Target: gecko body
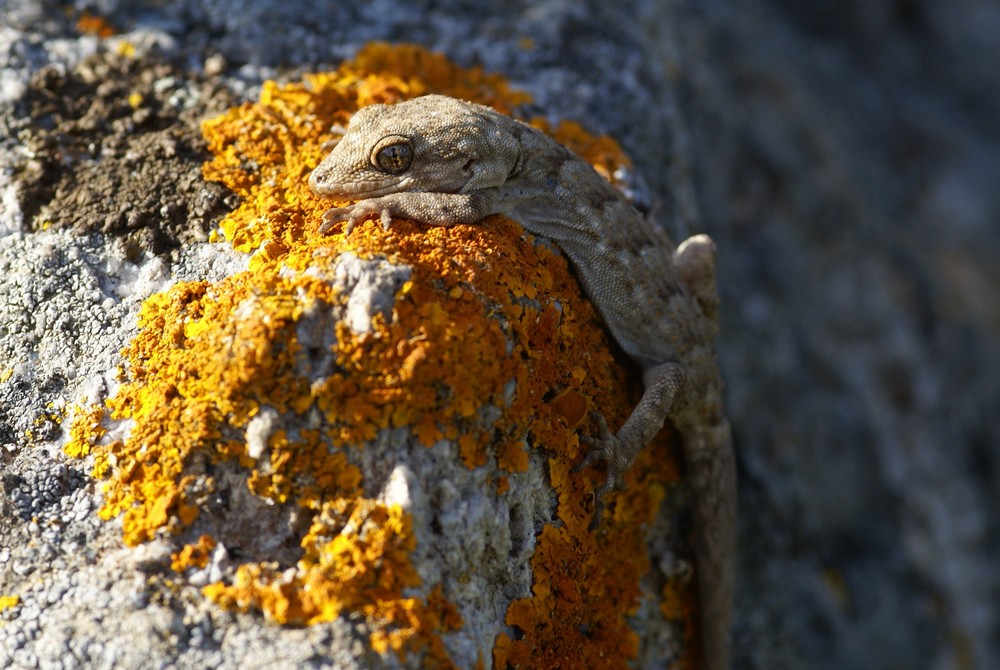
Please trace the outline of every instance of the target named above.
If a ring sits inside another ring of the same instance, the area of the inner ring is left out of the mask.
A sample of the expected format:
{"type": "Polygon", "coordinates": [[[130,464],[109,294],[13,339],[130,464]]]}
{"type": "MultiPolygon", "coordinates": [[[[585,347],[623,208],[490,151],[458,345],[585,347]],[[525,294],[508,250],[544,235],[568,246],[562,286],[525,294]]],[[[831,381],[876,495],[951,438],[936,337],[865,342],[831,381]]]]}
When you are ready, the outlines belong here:
{"type": "Polygon", "coordinates": [[[693,236],[676,248],[664,232],[643,218],[620,193],[582,159],[540,131],[486,107],[435,94],[392,105],[371,105],[356,112],[341,140],[309,176],[309,185],[315,193],[358,203],[326,211],[320,231],[324,233],[343,220],[348,234],[359,220],[376,214],[387,229],[395,216],[435,225],[472,224],[493,213],[505,214],[532,233],[553,240],[570,260],[585,290],[621,348],[642,367],[646,391],[626,422],[614,433],[597,412],[598,437],[580,436],[590,451],[577,470],[602,459],[607,465],[607,478],[595,491],[595,525],[599,523],[604,496],[618,484],[639,453],[669,418],[680,433],[692,495],[697,573],[705,662],[707,670],[726,670],[734,575],[736,478],[729,426],[723,410],[721,376],[711,347],[717,331],[717,298],[714,273],[715,246],[707,235],[693,236]]]}

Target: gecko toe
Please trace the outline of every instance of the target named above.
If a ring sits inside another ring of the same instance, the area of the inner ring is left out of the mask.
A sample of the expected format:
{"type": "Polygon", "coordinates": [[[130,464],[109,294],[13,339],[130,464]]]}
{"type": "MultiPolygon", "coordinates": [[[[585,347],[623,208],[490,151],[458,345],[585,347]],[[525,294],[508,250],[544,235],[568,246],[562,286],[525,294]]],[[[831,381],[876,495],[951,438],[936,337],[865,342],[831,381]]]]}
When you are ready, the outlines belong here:
{"type": "Polygon", "coordinates": [[[614,436],[611,432],[604,417],[600,412],[595,411],[591,413],[592,420],[597,424],[600,437],[600,441],[607,443],[613,440],[614,436]]]}
{"type": "Polygon", "coordinates": [[[586,455],[582,461],[571,469],[571,473],[578,473],[585,469],[604,456],[602,451],[599,446],[592,443],[593,438],[582,436],[580,438],[582,442],[593,449],[586,455]]]}
{"type": "Polygon", "coordinates": [[[594,531],[600,526],[603,509],[603,502],[595,499],[595,508],[593,517],[588,527],[589,531],[594,531]]]}
{"type": "Polygon", "coordinates": [[[392,220],[390,212],[388,209],[383,209],[380,216],[380,220],[383,230],[388,231],[391,226],[392,220]]]}
{"type": "Polygon", "coordinates": [[[330,232],[336,224],[347,219],[350,213],[347,208],[332,208],[324,212],[319,230],[320,234],[326,234],[330,232]]]}

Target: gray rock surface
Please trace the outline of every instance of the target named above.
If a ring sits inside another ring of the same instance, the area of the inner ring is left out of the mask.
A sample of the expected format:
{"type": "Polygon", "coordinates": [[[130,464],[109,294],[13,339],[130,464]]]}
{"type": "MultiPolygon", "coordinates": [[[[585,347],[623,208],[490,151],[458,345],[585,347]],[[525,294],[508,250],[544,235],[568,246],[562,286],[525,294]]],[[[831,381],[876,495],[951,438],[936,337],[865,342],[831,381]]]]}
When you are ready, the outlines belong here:
{"type": "MultiPolygon", "coordinates": [[[[251,95],[261,79],[330,67],[369,40],[413,41],[507,75],[535,96],[535,109],[554,118],[573,118],[619,139],[638,165],[637,204],[654,208],[673,234],[708,231],[717,241],[724,322],[719,346],[741,465],[741,548],[734,659],[739,668],[1000,668],[1000,305],[993,288],[1000,282],[1000,105],[1000,7],[985,0],[842,3],[747,0],[734,6],[711,2],[418,2],[322,3],[196,1],[132,3],[108,0],[88,4],[141,47],[159,50],[186,68],[222,67],[236,95],[251,95]]],[[[25,604],[0,616],[0,667],[300,667],[305,664],[366,667],[361,630],[346,623],[298,630],[261,626],[253,617],[221,613],[190,593],[136,583],[137,564],[160,559],[121,548],[118,531],[92,514],[97,486],[79,465],[60,456],[59,410],[80,398],[99,398],[133,325],[140,300],[172,279],[239,267],[239,257],[214,257],[199,241],[138,256],[132,239],[42,226],[24,213],[16,193],[30,159],[17,118],[30,79],[47,65],[68,70],[97,47],[96,37],[79,36],[56,2],[0,1],[0,335],[0,406],[0,594],[19,593],[25,604]]]]}

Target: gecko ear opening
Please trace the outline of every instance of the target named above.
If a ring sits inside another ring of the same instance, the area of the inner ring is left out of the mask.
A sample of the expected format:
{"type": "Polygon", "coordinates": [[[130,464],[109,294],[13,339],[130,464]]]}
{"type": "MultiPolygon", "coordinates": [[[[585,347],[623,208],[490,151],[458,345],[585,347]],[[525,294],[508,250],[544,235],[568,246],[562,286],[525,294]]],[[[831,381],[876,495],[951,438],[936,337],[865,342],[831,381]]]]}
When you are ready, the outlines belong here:
{"type": "Polygon", "coordinates": [[[411,141],[408,137],[397,135],[390,135],[379,141],[373,149],[370,160],[372,166],[382,172],[392,175],[397,175],[407,171],[412,164],[414,153],[411,141]]]}

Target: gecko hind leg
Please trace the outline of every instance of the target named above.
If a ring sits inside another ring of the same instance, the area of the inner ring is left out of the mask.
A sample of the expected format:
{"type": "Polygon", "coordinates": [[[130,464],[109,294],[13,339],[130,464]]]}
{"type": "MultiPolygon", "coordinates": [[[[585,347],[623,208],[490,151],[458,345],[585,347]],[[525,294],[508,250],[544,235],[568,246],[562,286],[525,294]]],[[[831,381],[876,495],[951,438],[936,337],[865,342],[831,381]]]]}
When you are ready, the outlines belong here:
{"type": "Polygon", "coordinates": [[[678,363],[668,362],[650,369],[644,374],[647,383],[645,392],[637,405],[615,435],[610,431],[602,415],[598,412],[591,414],[598,427],[599,437],[581,436],[581,440],[591,450],[580,464],[573,468],[572,472],[578,472],[600,459],[607,463],[607,475],[605,481],[595,489],[595,515],[591,527],[599,525],[604,506],[603,497],[618,485],[622,485],[622,477],[631,467],[641,449],[650,442],[662,427],[676,396],[684,385],[685,377],[682,367],[678,363]]]}

